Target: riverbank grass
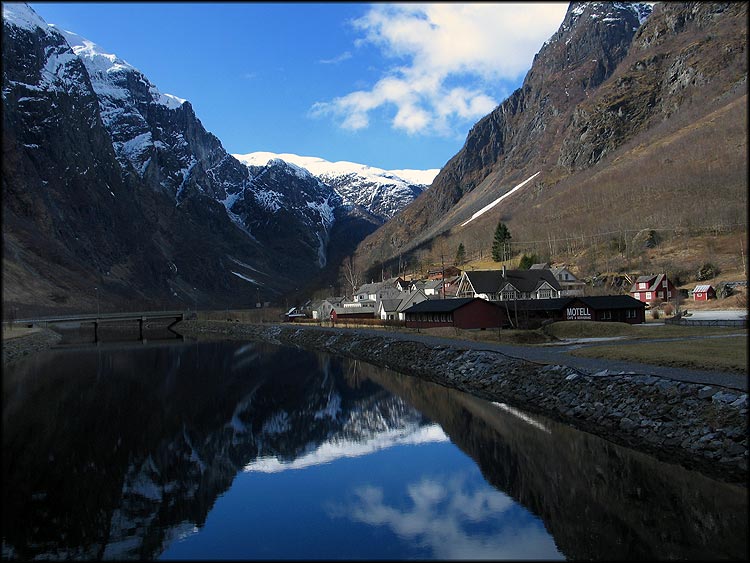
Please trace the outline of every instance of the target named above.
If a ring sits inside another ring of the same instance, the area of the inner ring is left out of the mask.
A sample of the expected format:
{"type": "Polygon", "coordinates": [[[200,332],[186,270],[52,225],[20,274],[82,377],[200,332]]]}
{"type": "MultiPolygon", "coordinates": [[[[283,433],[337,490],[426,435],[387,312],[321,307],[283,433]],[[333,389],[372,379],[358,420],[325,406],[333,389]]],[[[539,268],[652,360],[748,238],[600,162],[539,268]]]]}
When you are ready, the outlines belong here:
{"type": "Polygon", "coordinates": [[[735,336],[691,341],[675,341],[651,343],[629,343],[625,345],[612,345],[592,346],[571,351],[571,355],[583,357],[636,362],[678,368],[716,370],[747,373],[748,363],[747,336],[735,336]]]}
{"type": "Polygon", "coordinates": [[[10,327],[3,325],[2,330],[2,340],[4,341],[10,339],[19,337],[34,333],[39,331],[39,328],[20,327],[14,326],[10,327]]]}

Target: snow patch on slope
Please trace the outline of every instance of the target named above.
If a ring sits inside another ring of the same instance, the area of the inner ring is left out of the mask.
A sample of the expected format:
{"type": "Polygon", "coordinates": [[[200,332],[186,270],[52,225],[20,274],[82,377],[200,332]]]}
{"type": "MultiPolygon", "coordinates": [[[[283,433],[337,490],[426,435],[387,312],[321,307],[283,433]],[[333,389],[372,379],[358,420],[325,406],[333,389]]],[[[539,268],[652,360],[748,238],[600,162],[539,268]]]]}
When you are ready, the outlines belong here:
{"type": "Polygon", "coordinates": [[[516,186],[512,189],[495,200],[478,211],[472,215],[470,219],[461,224],[462,227],[466,225],[478,217],[482,215],[498,204],[506,198],[518,190],[525,185],[539,174],[541,173],[539,171],[516,186]]]}

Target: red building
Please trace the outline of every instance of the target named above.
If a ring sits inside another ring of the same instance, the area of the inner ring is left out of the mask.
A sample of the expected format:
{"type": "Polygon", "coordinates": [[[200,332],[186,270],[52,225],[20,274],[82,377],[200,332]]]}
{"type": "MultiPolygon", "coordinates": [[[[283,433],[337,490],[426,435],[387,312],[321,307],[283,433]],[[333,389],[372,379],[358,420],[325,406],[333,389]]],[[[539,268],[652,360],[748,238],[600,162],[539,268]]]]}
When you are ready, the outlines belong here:
{"type": "Polygon", "coordinates": [[[709,284],[703,285],[697,285],[693,290],[693,297],[694,301],[706,301],[712,299],[716,297],[715,289],[709,284]]]}
{"type": "Polygon", "coordinates": [[[452,327],[467,329],[499,328],[508,324],[505,310],[495,304],[480,298],[459,298],[457,299],[429,299],[416,304],[404,311],[406,327],[413,328],[452,327]]]}
{"type": "Polygon", "coordinates": [[[629,292],[632,297],[646,303],[668,301],[674,297],[677,297],[677,290],[671,281],[667,278],[666,274],[657,274],[659,275],[640,276],[632,286],[629,292]]]}

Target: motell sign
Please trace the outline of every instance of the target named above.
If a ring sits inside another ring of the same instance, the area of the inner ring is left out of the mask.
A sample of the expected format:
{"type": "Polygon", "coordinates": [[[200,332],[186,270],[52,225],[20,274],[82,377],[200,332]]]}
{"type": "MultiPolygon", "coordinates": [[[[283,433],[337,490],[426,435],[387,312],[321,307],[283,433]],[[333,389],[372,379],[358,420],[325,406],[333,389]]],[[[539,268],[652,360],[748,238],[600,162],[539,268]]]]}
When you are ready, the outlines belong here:
{"type": "Polygon", "coordinates": [[[588,307],[568,307],[566,310],[566,316],[567,320],[591,320],[591,315],[590,311],[588,307]]]}

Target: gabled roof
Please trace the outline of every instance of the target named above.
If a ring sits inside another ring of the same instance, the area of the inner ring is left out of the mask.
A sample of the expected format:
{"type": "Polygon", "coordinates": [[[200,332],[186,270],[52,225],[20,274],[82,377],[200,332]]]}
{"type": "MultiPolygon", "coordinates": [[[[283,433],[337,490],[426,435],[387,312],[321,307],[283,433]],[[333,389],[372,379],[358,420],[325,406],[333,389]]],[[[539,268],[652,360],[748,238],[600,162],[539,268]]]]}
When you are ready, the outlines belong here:
{"type": "Polygon", "coordinates": [[[550,270],[545,269],[539,270],[506,270],[506,280],[520,291],[525,292],[533,292],[546,281],[552,288],[559,291],[561,287],[550,270]]]}
{"type": "Polygon", "coordinates": [[[356,291],[355,294],[366,293],[368,294],[375,293],[381,288],[382,282],[375,283],[369,283],[361,285],[356,291]]]}
{"type": "Polygon", "coordinates": [[[476,270],[463,272],[473,288],[475,293],[480,294],[486,294],[497,293],[499,290],[502,275],[502,271],[498,270],[476,270]]]}
{"type": "Polygon", "coordinates": [[[693,290],[694,293],[702,293],[707,292],[714,288],[709,284],[703,284],[701,285],[697,285],[693,290]]]}
{"type": "Polygon", "coordinates": [[[384,299],[380,301],[380,308],[387,312],[397,312],[398,308],[403,300],[401,299],[384,299]]]}
{"type": "Polygon", "coordinates": [[[666,274],[660,274],[653,275],[647,276],[639,276],[634,283],[630,290],[630,293],[638,291],[644,291],[644,289],[639,289],[638,286],[639,283],[645,283],[649,284],[645,290],[646,291],[653,291],[661,286],[661,282],[666,278],[666,274]]]}
{"type": "Polygon", "coordinates": [[[444,280],[438,279],[435,280],[429,280],[424,283],[424,289],[437,289],[442,286],[444,280]]]}
{"type": "Polygon", "coordinates": [[[534,270],[506,270],[504,278],[502,270],[488,270],[466,271],[466,275],[476,294],[487,294],[498,293],[509,283],[520,292],[533,292],[546,281],[555,290],[560,290],[559,284],[549,269],[536,269],[534,270]]]}
{"type": "Polygon", "coordinates": [[[410,307],[414,301],[417,296],[421,296],[425,300],[429,298],[422,289],[417,289],[410,292],[406,297],[402,298],[401,302],[398,307],[398,312],[402,312],[410,307]]]}
{"type": "Polygon", "coordinates": [[[457,299],[429,299],[413,305],[404,311],[406,313],[420,313],[424,312],[433,313],[443,313],[452,312],[459,308],[464,306],[473,301],[481,301],[493,305],[489,302],[479,298],[459,298],[457,299]]]}
{"type": "Polygon", "coordinates": [[[549,269],[549,264],[547,263],[537,263],[530,266],[530,269],[549,269]]]}

